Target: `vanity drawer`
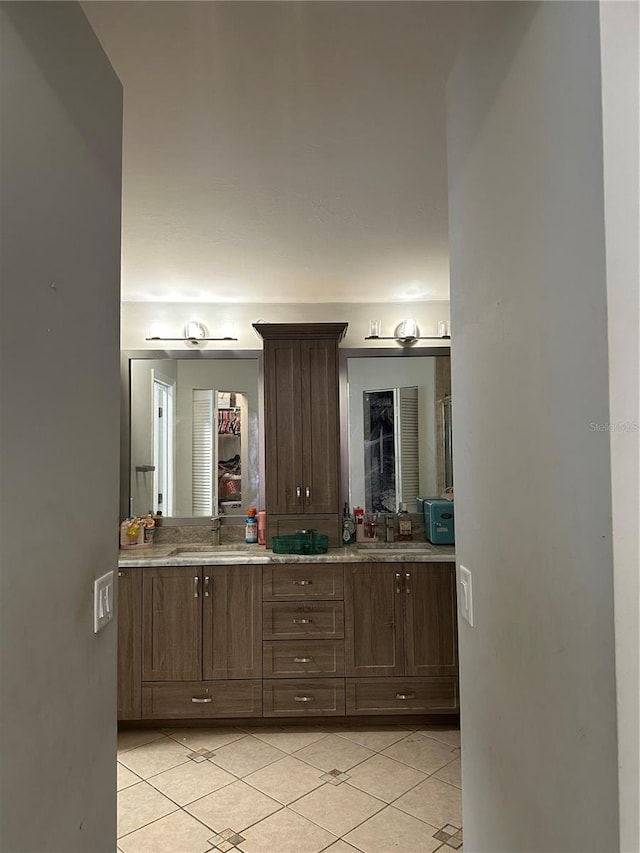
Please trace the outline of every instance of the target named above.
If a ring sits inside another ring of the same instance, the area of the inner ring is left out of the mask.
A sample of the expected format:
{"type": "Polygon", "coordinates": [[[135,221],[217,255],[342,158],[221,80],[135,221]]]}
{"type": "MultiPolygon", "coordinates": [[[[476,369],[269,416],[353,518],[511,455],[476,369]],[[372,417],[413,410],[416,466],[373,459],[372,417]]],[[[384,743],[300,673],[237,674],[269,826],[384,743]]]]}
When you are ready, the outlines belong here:
{"type": "Polygon", "coordinates": [[[231,680],[227,681],[213,681],[168,683],[144,683],[142,689],[142,719],[154,719],[191,718],[196,719],[220,717],[260,717],[262,713],[262,693],[260,680],[231,680]]]}
{"type": "Polygon", "coordinates": [[[265,678],[295,678],[301,676],[327,677],[344,676],[344,640],[305,640],[281,641],[268,641],[263,643],[263,674],[265,678]]]}
{"type": "Polygon", "coordinates": [[[263,604],[263,640],[289,639],[324,638],[344,639],[344,602],[328,602],[267,603],[263,604]]]}
{"type": "Polygon", "coordinates": [[[347,715],[388,714],[454,713],[459,710],[458,681],[456,677],[405,678],[356,679],[346,678],[346,703],[347,715]]]}
{"type": "Polygon", "coordinates": [[[299,563],[264,566],[263,571],[263,600],[284,601],[304,599],[337,600],[343,599],[343,564],[330,564],[324,565],[299,563]]]}
{"type": "Polygon", "coordinates": [[[268,680],[263,681],[263,716],[270,717],[344,716],[345,704],[344,679],[320,679],[268,680]]]}

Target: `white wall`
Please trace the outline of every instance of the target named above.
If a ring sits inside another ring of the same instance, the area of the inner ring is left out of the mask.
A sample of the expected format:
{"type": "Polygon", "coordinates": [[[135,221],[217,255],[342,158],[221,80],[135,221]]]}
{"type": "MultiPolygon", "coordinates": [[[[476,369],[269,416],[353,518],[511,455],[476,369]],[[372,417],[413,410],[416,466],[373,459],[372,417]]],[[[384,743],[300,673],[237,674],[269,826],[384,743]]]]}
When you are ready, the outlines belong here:
{"type": "MultiPolygon", "coordinates": [[[[392,335],[397,324],[405,318],[416,318],[422,336],[436,335],[438,320],[449,320],[449,301],[416,302],[407,301],[390,303],[368,303],[364,304],[311,302],[289,303],[231,303],[219,304],[184,302],[122,303],[122,345],[124,349],[158,349],[158,342],[143,340],[148,336],[151,323],[160,323],[165,337],[182,337],[187,321],[197,319],[204,323],[213,337],[220,336],[225,323],[234,322],[237,341],[231,345],[235,349],[262,349],[263,341],[251,325],[259,320],[270,323],[283,322],[346,322],[350,325],[340,346],[361,348],[386,346],[397,349],[399,345],[394,341],[364,341],[369,332],[369,320],[374,319],[382,321],[382,335],[392,335]]],[[[177,342],[163,344],[167,349],[188,348],[193,349],[192,345],[177,342]]],[[[227,344],[214,342],[201,346],[213,349],[228,348],[227,344]]],[[[449,342],[445,340],[436,344],[448,346],[449,342]]]]}
{"type": "Polygon", "coordinates": [[[600,433],[601,440],[610,440],[611,462],[618,716],[618,744],[620,807],[620,849],[626,853],[636,853],[640,848],[640,758],[639,754],[640,686],[639,578],[640,552],[638,538],[638,521],[640,517],[639,450],[639,389],[640,385],[638,331],[640,327],[638,288],[639,276],[638,241],[639,228],[638,205],[639,167],[638,106],[640,102],[639,83],[639,17],[637,3],[605,2],[600,5],[604,142],[604,176],[607,261],[607,303],[609,334],[609,382],[611,431],[600,433]]]}
{"type": "Polygon", "coordinates": [[[448,136],[452,289],[452,381],[458,558],[473,574],[475,626],[460,622],[461,681],[465,849],[472,853],[597,853],[618,850],[613,581],[609,445],[589,424],[609,421],[598,4],[578,3],[494,4],[485,23],[459,56],[448,87],[448,136]]]}
{"type": "Polygon", "coordinates": [[[119,421],[118,316],[120,253],[121,87],[78,4],[53,2],[0,4],[2,110],[0,332],[0,683],[0,849],[9,853],[112,853],[116,845],[116,623],[94,636],[92,622],[92,579],[116,567],[117,547],[119,421]]]}
{"type": "MultiPolygon", "coordinates": [[[[349,358],[347,363],[349,392],[349,471],[350,507],[365,506],[364,433],[363,390],[381,390],[401,386],[418,386],[419,410],[418,414],[419,468],[419,495],[424,496],[437,494],[437,476],[438,450],[436,446],[436,424],[435,373],[436,357],[415,358],[349,358]]],[[[416,512],[416,506],[407,506],[408,512],[416,512]]]]}

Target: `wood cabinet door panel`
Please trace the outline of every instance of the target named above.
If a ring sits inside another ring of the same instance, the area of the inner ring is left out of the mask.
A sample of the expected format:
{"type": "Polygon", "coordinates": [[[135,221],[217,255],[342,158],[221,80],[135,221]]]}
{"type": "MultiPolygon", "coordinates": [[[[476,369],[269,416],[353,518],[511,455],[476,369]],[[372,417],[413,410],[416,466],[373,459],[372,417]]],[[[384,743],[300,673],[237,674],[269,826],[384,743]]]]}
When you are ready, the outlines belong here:
{"type": "Polygon", "coordinates": [[[202,676],[201,571],[200,567],[143,568],[143,681],[156,681],[199,680],[202,676]]]}
{"type": "Polygon", "coordinates": [[[294,603],[286,602],[263,603],[263,638],[267,640],[276,639],[300,639],[327,638],[340,639],[344,637],[344,606],[342,602],[327,601],[323,602],[294,603]]]}
{"type": "Polygon", "coordinates": [[[452,563],[432,564],[414,564],[403,564],[405,599],[405,622],[406,674],[413,676],[454,676],[458,674],[457,613],[455,567],[452,563]]]}
{"type": "Polygon", "coordinates": [[[118,677],[118,720],[141,719],[142,644],[142,569],[134,568],[127,568],[118,570],[118,650],[117,655],[118,677]]]}
{"type": "Polygon", "coordinates": [[[264,361],[265,425],[266,452],[265,457],[266,489],[266,501],[268,512],[285,514],[303,512],[302,433],[300,356],[300,341],[267,341],[265,345],[264,361]]]}
{"type": "Polygon", "coordinates": [[[346,674],[353,676],[395,676],[404,674],[402,584],[399,576],[401,565],[362,563],[358,564],[345,564],[345,634],[346,674]]]}
{"type": "Polygon", "coordinates": [[[180,683],[144,684],[143,689],[143,719],[195,719],[249,717],[260,717],[262,713],[262,684],[260,680],[237,681],[215,682],[199,681],[191,683],[180,683]]]}
{"type": "Polygon", "coordinates": [[[334,599],[341,600],[343,596],[343,564],[332,564],[320,565],[295,563],[265,566],[263,570],[263,600],[283,601],[304,599],[309,600],[329,600],[334,599]]]}
{"type": "Polygon", "coordinates": [[[208,566],[203,568],[203,679],[241,679],[260,678],[262,671],[262,595],[261,570],[259,566],[246,565],[208,566]]]}
{"type": "Polygon", "coordinates": [[[441,713],[451,714],[459,711],[458,683],[456,678],[394,679],[352,679],[346,678],[346,715],[441,713]]]}
{"type": "Polygon", "coordinates": [[[344,640],[288,640],[265,641],[263,645],[263,673],[265,678],[293,678],[309,676],[318,677],[335,677],[344,675],[344,640]]]}
{"type": "Polygon", "coordinates": [[[301,362],[303,367],[301,376],[302,412],[302,430],[304,438],[303,466],[304,510],[308,514],[339,513],[339,475],[340,455],[339,438],[337,342],[332,340],[309,340],[301,342],[301,362]]]}
{"type": "Polygon", "coordinates": [[[265,717],[345,716],[345,697],[344,678],[332,679],[286,680],[264,680],[263,685],[263,713],[265,717]]]}

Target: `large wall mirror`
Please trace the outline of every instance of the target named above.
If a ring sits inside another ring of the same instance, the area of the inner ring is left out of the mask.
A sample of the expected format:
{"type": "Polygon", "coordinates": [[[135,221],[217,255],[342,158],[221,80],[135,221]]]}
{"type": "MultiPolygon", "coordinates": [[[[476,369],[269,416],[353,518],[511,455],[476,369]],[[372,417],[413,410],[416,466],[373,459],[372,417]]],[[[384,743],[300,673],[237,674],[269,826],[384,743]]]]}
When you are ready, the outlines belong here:
{"type": "Polygon", "coordinates": [[[146,515],[150,510],[174,518],[210,518],[214,515],[246,515],[247,508],[259,505],[259,359],[255,356],[244,358],[153,358],[129,358],[129,437],[128,504],[126,511],[131,515],[146,515]]]}
{"type": "Polygon", "coordinates": [[[416,511],[416,497],[432,497],[440,495],[453,486],[451,450],[451,394],[450,359],[448,355],[416,355],[411,357],[369,356],[346,358],[348,410],[349,499],[352,507],[360,506],[373,512],[396,512],[404,502],[411,513],[416,511]]]}

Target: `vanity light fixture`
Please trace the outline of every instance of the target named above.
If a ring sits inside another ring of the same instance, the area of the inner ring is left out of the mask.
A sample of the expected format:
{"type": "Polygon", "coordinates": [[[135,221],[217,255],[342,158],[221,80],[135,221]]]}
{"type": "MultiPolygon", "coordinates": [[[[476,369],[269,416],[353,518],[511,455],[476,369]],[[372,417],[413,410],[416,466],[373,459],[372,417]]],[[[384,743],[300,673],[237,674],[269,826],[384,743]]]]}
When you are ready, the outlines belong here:
{"type": "Polygon", "coordinates": [[[205,325],[199,321],[190,321],[186,324],[183,337],[164,337],[152,334],[144,339],[147,341],[185,341],[192,344],[197,345],[203,342],[212,341],[237,341],[237,338],[230,335],[225,335],[221,337],[209,337],[207,329],[205,325]]]}
{"type": "MultiPolygon", "coordinates": [[[[394,335],[390,336],[384,336],[377,334],[370,334],[363,339],[368,340],[394,340],[403,345],[410,345],[419,340],[435,340],[450,339],[450,335],[424,336],[420,336],[419,329],[417,323],[414,319],[404,319],[395,328],[394,335]]],[[[370,322],[370,331],[379,331],[379,323],[370,322]]]]}

